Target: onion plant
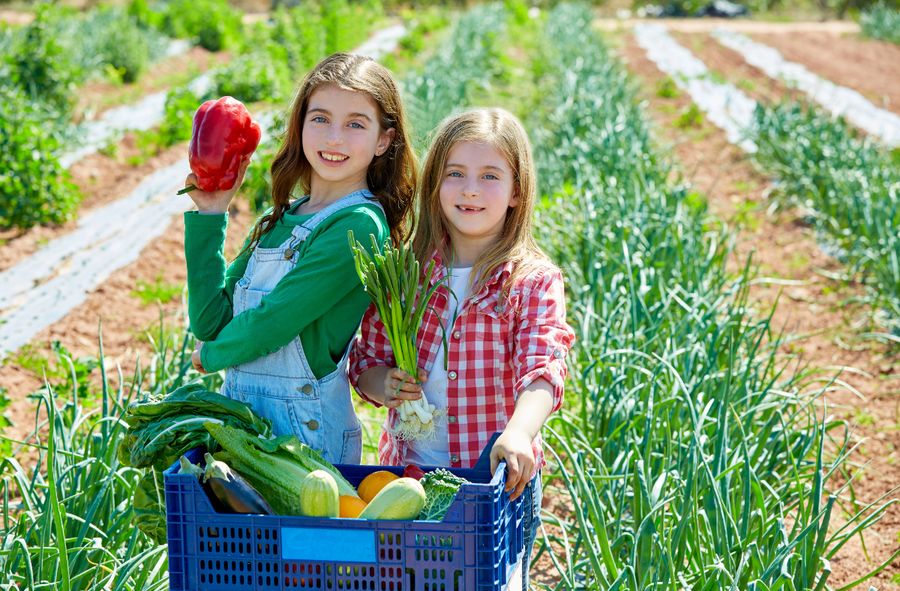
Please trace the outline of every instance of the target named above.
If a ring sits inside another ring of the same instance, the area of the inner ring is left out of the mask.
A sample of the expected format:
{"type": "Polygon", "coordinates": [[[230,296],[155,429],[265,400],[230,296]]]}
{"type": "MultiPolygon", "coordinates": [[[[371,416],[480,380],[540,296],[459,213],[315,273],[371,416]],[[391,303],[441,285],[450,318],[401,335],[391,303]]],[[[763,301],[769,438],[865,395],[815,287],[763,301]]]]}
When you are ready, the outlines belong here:
{"type": "Polygon", "coordinates": [[[900,344],[900,170],[896,157],[867,139],[861,138],[841,119],[835,119],[807,106],[787,103],[771,107],[757,106],[752,138],[760,148],[754,157],[765,170],[781,180],[776,193],[778,199],[801,206],[820,234],[829,251],[847,264],[849,274],[860,278],[868,284],[871,302],[885,311],[884,324],[893,331],[893,336],[885,335],[900,344]]]}
{"type": "Polygon", "coordinates": [[[830,532],[831,516],[847,485],[828,490],[828,478],[842,466],[850,450],[845,439],[833,435],[843,425],[820,414],[801,373],[792,372],[774,356],[780,338],[769,329],[770,310],[755,310],[746,290],[753,273],[749,264],[734,277],[725,270],[731,238],[724,227],[708,215],[704,200],[680,182],[676,171],[656,152],[630,81],[590,26],[591,12],[583,8],[561,5],[547,17],[541,61],[548,69],[541,84],[544,104],[527,115],[543,194],[536,220],[542,246],[563,268],[568,281],[568,309],[579,340],[569,357],[570,383],[566,413],[551,419],[546,438],[558,460],[558,478],[574,512],[554,520],[559,532],[545,535],[546,548],[561,577],[554,589],[825,589],[830,572],[828,560],[851,538],[880,516],[887,505],[855,509],[846,528],[830,532]]]}
{"type": "MultiPolygon", "coordinates": [[[[417,336],[426,310],[440,283],[431,284],[435,266],[433,260],[429,262],[424,272],[420,272],[420,265],[410,244],[404,244],[394,247],[388,241],[380,248],[375,237],[370,235],[372,244],[371,253],[355,239],[352,231],[347,232],[358,276],[367,293],[373,301],[386,332],[398,368],[415,378],[418,374],[418,355],[417,336]]],[[[406,400],[398,408],[398,422],[391,427],[395,436],[411,441],[433,439],[435,435],[438,410],[423,396],[416,400],[406,400]]]]}

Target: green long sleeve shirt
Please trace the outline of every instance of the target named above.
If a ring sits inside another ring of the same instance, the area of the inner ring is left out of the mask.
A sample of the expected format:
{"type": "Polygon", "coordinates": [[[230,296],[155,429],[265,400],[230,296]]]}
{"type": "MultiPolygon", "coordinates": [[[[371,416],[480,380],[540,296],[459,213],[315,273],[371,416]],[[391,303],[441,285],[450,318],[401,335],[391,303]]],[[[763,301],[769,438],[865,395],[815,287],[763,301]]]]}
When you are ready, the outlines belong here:
{"type": "MultiPolygon", "coordinates": [[[[235,284],[243,277],[251,252],[244,252],[228,266],[223,254],[228,221],[227,214],[185,213],[185,251],[188,275],[188,310],[192,333],[204,343],[201,353],[202,366],[208,371],[215,371],[253,360],[277,350],[299,335],[310,367],[317,378],[321,379],[335,370],[370,301],[358,278],[346,235],[349,229],[366,246],[371,233],[381,244],[388,238],[390,231],[384,214],[375,206],[361,205],[336,212],[321,223],[300,246],[298,262],[263,299],[258,307],[233,316],[233,297],[235,284]]],[[[313,216],[294,214],[299,200],[262,239],[260,247],[276,248],[289,238],[294,227],[313,216]]]]}

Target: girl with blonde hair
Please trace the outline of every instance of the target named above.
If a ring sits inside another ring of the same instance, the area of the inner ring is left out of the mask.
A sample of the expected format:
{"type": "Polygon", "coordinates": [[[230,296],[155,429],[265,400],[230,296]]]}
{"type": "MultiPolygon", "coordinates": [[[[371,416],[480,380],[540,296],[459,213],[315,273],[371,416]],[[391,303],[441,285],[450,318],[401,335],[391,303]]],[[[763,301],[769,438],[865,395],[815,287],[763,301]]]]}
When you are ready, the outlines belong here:
{"type": "Polygon", "coordinates": [[[413,240],[415,254],[424,267],[431,259],[437,263],[432,285],[442,282],[425,314],[417,339],[419,376],[413,377],[398,369],[382,323],[373,305],[364,316],[360,335],[350,351],[350,381],[365,400],[390,408],[379,444],[380,463],[471,468],[485,447],[491,445],[491,470],[503,459],[509,468],[506,486],[513,500],[522,495],[526,504],[526,541],[522,572],[523,588],[527,588],[528,565],[540,517],[540,469],[544,464],[539,431],[551,413],[560,408],[567,369],[565,359],[575,334],[566,321],[563,277],[542,252],[532,236],[532,218],[536,197],[536,181],[529,140],[519,120],[502,109],[477,109],[447,118],[438,129],[426,158],[417,195],[418,221],[413,240]],[[436,438],[425,441],[406,441],[393,434],[398,415],[396,406],[423,396],[440,410],[436,438]],[[491,444],[494,432],[500,436],[491,444]]]}

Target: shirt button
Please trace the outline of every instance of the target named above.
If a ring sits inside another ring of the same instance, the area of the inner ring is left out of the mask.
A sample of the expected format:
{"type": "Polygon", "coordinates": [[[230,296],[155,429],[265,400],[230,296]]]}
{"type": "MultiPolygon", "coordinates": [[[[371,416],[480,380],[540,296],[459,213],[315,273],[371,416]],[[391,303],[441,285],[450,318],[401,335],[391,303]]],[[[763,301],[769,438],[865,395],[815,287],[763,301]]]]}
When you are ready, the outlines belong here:
{"type": "Polygon", "coordinates": [[[449,415],[448,418],[448,422],[451,423],[456,423],[457,419],[458,418],[454,415],[449,415]]]}
{"type": "Polygon", "coordinates": [[[563,357],[564,355],[562,351],[557,349],[553,353],[553,357],[557,359],[559,359],[563,357]]]}
{"type": "Polygon", "coordinates": [[[458,331],[454,331],[452,335],[454,339],[460,339],[461,335],[461,332],[457,330],[458,331]]]}
{"type": "Polygon", "coordinates": [[[453,371],[451,371],[447,373],[449,379],[454,380],[457,378],[457,372],[453,371]]]}
{"type": "Polygon", "coordinates": [[[319,425],[318,421],[314,420],[309,420],[306,424],[309,429],[314,431],[319,429],[319,425]]]}
{"type": "Polygon", "coordinates": [[[498,304],[493,307],[494,312],[496,312],[498,313],[502,311],[502,306],[499,304],[498,304]]]}
{"type": "Polygon", "coordinates": [[[457,455],[451,455],[451,459],[450,457],[452,463],[459,463],[459,456],[457,455]]]}

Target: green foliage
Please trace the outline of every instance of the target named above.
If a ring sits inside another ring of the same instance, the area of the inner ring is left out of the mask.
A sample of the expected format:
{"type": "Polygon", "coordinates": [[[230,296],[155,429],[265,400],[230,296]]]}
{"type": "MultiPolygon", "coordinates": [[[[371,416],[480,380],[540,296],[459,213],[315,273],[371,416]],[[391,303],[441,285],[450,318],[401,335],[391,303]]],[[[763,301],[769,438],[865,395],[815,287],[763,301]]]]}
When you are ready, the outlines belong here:
{"type": "Polygon", "coordinates": [[[144,29],[140,28],[137,22],[123,13],[119,13],[120,16],[104,29],[104,34],[97,45],[97,56],[103,63],[108,65],[118,72],[122,82],[129,83],[136,81],[140,75],[147,67],[150,61],[150,44],[144,29]]]}
{"type": "Polygon", "coordinates": [[[161,146],[167,147],[190,139],[192,130],[193,117],[197,109],[207,97],[199,97],[187,87],[181,87],[168,92],[165,103],[164,117],[158,129],[161,146]]]}
{"type": "Polygon", "coordinates": [[[657,84],[655,95],[661,98],[677,98],[681,94],[677,86],[672,78],[668,76],[664,76],[657,84]]]}
{"type": "Polygon", "coordinates": [[[862,13],[859,19],[863,35],[871,38],[889,41],[896,44],[900,44],[900,11],[896,5],[892,6],[885,2],[880,2],[862,13]]]}
{"type": "Polygon", "coordinates": [[[57,131],[59,124],[52,123],[60,117],[52,108],[33,101],[26,97],[22,91],[14,87],[0,88],[0,144],[3,148],[0,152],[0,228],[14,227],[27,228],[38,224],[63,223],[73,215],[83,198],[55,156],[60,147],[60,138],[57,131]]]}
{"type": "Polygon", "coordinates": [[[4,56],[9,66],[8,76],[11,84],[22,88],[33,100],[45,103],[61,113],[69,113],[74,102],[73,94],[75,86],[83,77],[83,72],[73,59],[72,55],[61,42],[56,29],[59,17],[48,5],[42,5],[36,12],[35,20],[20,31],[11,53],[4,56]]]}
{"type": "Polygon", "coordinates": [[[242,34],[241,15],[239,11],[231,8],[226,0],[172,0],[167,3],[162,19],[162,27],[164,32],[173,37],[191,39],[197,45],[214,52],[224,49],[239,41],[242,34]]]}
{"type": "Polygon", "coordinates": [[[764,168],[778,176],[781,181],[775,197],[801,206],[811,213],[811,219],[832,252],[849,265],[849,272],[867,282],[872,303],[887,310],[886,324],[900,335],[900,232],[900,171],[891,153],[857,134],[845,121],[822,114],[814,108],[792,103],[785,103],[769,108],[759,106],[756,111],[754,128],[751,138],[759,148],[754,156],[764,168]]]}
{"type": "Polygon", "coordinates": [[[438,468],[427,473],[422,477],[421,482],[426,494],[426,502],[418,519],[441,521],[446,514],[455,498],[460,487],[467,482],[464,478],[459,477],[442,468],[438,468]]]}
{"type": "Polygon", "coordinates": [[[237,57],[216,72],[214,80],[217,95],[229,95],[245,103],[261,101],[280,102],[286,100],[291,89],[290,81],[291,73],[283,54],[279,56],[260,50],[237,57]]]}
{"type": "Polygon", "coordinates": [[[138,280],[136,287],[131,293],[131,295],[141,300],[142,306],[146,306],[158,303],[165,303],[173,301],[181,295],[183,287],[178,284],[164,282],[159,274],[152,283],[147,282],[142,280],[138,280]]]}
{"type": "Polygon", "coordinates": [[[686,109],[684,109],[674,123],[677,128],[682,129],[699,128],[702,124],[704,120],[704,116],[702,112],[695,103],[691,103],[686,109]]]}

